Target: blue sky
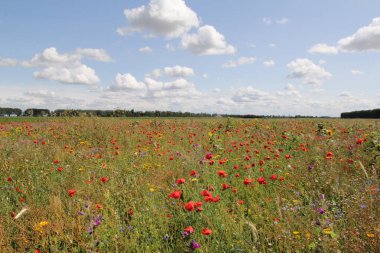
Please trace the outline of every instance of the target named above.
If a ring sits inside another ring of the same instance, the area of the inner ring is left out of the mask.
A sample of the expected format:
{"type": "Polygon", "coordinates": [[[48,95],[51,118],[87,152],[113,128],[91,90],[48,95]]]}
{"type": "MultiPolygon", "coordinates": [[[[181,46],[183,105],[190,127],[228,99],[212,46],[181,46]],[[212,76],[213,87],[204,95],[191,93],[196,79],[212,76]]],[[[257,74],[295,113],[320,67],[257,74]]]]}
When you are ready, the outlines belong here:
{"type": "Polygon", "coordinates": [[[0,2],[0,106],[13,106],[22,108],[35,107],[52,109],[65,108],[164,110],[217,113],[337,116],[344,111],[380,108],[380,1],[361,1],[357,0],[321,1],[290,0],[286,1],[226,0],[193,0],[107,1],[96,0],[68,1],[48,0],[32,1],[24,0],[14,1],[6,0],[0,2]]]}

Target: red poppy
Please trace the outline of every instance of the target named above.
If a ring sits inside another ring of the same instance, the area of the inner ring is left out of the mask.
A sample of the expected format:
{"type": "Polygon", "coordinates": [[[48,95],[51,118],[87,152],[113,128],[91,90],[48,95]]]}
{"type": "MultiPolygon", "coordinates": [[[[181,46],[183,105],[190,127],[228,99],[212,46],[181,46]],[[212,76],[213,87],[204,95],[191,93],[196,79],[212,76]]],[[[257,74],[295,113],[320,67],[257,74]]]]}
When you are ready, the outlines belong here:
{"type": "Polygon", "coordinates": [[[277,175],[276,174],[272,174],[270,178],[273,180],[276,180],[277,179],[277,175]]]}
{"type": "Polygon", "coordinates": [[[72,197],[76,194],[76,190],[72,189],[71,189],[67,191],[70,197],[72,197]]]}
{"type": "Polygon", "coordinates": [[[191,226],[188,227],[183,230],[187,232],[190,234],[194,233],[194,228],[191,226]]]}
{"type": "Polygon", "coordinates": [[[333,154],[330,150],[328,153],[327,151],[326,158],[327,159],[332,159],[333,158],[333,154]]]}
{"type": "Polygon", "coordinates": [[[64,168],[61,167],[57,168],[58,173],[59,172],[62,172],[63,169],[64,168]]]}
{"type": "Polygon", "coordinates": [[[59,160],[57,159],[53,161],[55,162],[53,163],[58,164],[59,162],[59,160]]]}
{"type": "Polygon", "coordinates": [[[245,178],[243,183],[246,185],[247,185],[251,184],[252,181],[247,178],[245,178]]]}
{"type": "Polygon", "coordinates": [[[225,190],[232,187],[233,186],[228,185],[224,183],[222,185],[222,190],[225,190]]]}
{"type": "Polygon", "coordinates": [[[205,158],[208,160],[212,159],[212,157],[213,157],[211,153],[207,153],[209,154],[206,154],[205,158]]]}
{"type": "Polygon", "coordinates": [[[241,205],[244,204],[244,200],[239,200],[237,203],[241,205]]]}
{"type": "Polygon", "coordinates": [[[206,228],[202,230],[202,234],[204,235],[208,235],[212,234],[212,230],[208,228],[206,228]]]}
{"type": "Polygon", "coordinates": [[[258,183],[261,184],[266,184],[265,179],[264,177],[261,177],[257,179],[258,183]]]}
{"type": "Polygon", "coordinates": [[[219,170],[217,173],[218,175],[224,178],[225,176],[226,178],[228,174],[224,171],[223,170],[219,170]]]}
{"type": "Polygon", "coordinates": [[[185,209],[188,211],[193,211],[195,208],[194,202],[192,201],[188,202],[185,206],[185,209]]]}
{"type": "Polygon", "coordinates": [[[207,190],[205,190],[201,192],[201,196],[212,196],[212,194],[207,190]]]}
{"type": "Polygon", "coordinates": [[[176,182],[178,184],[182,184],[186,182],[187,181],[183,178],[179,178],[176,182]]]}
{"type": "Polygon", "coordinates": [[[193,170],[190,172],[190,176],[196,176],[198,174],[197,171],[193,170]]]}
{"type": "Polygon", "coordinates": [[[360,138],[358,138],[356,142],[356,144],[360,145],[361,143],[362,145],[363,140],[360,138]]]}
{"type": "Polygon", "coordinates": [[[176,199],[180,199],[182,192],[183,191],[175,191],[171,193],[170,192],[169,197],[176,199]]]}
{"type": "Polygon", "coordinates": [[[8,177],[7,180],[8,182],[12,182],[14,180],[10,177],[8,177]]]}
{"type": "Polygon", "coordinates": [[[101,180],[101,182],[105,183],[106,181],[107,183],[109,179],[106,177],[102,177],[101,180]]]}

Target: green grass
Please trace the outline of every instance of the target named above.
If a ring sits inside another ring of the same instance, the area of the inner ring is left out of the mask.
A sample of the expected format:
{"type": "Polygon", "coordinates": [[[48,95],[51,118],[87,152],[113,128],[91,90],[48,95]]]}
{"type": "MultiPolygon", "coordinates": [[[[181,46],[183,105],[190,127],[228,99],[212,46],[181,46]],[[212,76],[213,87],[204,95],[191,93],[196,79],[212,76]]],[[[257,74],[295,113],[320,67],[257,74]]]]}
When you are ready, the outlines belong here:
{"type": "Polygon", "coordinates": [[[0,163],[1,183],[0,200],[2,204],[0,211],[0,252],[35,252],[37,248],[43,252],[185,252],[192,252],[190,245],[193,240],[200,244],[199,252],[379,252],[380,229],[379,214],[379,180],[380,124],[374,120],[268,119],[138,119],[92,118],[19,118],[15,119],[0,119],[0,163]],[[202,211],[187,211],[184,206],[189,201],[202,202],[202,211]],[[215,202],[207,202],[200,192],[210,190],[215,202]],[[169,194],[177,190],[182,192],[180,199],[169,198],[169,194]],[[194,227],[195,233],[184,235],[184,229],[190,226],[194,227]],[[13,218],[24,206],[28,209],[21,217],[13,218]],[[201,234],[206,227],[212,230],[211,236],[201,234]],[[175,184],[180,177],[187,181],[183,184],[175,184]],[[220,170],[226,171],[227,177],[217,175],[220,170]],[[71,198],[67,192],[72,189],[77,191],[71,198]],[[245,178],[253,181],[248,186],[243,183],[245,178]],[[333,153],[331,160],[326,158],[328,151],[333,153]],[[262,176],[267,184],[257,183],[262,176]],[[209,160],[204,157],[210,153],[213,157],[209,160]],[[224,191],[221,184],[229,186],[224,191]],[[189,175],[193,169],[197,175],[189,175]],[[275,174],[278,179],[270,179],[275,174]]]}

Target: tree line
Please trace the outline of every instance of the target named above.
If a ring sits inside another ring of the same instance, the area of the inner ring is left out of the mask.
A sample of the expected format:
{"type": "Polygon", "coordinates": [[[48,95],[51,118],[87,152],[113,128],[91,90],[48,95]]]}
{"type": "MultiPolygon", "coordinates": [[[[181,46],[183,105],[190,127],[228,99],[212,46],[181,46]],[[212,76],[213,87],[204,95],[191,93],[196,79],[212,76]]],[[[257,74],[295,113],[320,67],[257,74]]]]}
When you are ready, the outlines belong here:
{"type": "MultiPolygon", "coordinates": [[[[153,111],[135,111],[134,109],[128,110],[121,109],[109,110],[98,110],[70,109],[58,109],[51,111],[48,109],[33,108],[29,108],[24,111],[18,108],[0,108],[0,116],[16,116],[39,117],[220,117],[243,118],[313,118],[313,116],[295,115],[296,116],[274,115],[263,115],[247,114],[243,115],[237,114],[221,114],[199,113],[167,111],[161,111],[157,110],[153,111]]],[[[380,109],[377,109],[377,116],[379,119],[379,113],[380,109]]],[[[351,113],[342,113],[342,117],[347,115],[351,113]]],[[[327,116],[317,118],[328,118],[327,116]]]]}
{"type": "Polygon", "coordinates": [[[363,110],[359,111],[345,112],[341,113],[341,118],[380,118],[380,109],[375,109],[371,110],[363,110]]]}

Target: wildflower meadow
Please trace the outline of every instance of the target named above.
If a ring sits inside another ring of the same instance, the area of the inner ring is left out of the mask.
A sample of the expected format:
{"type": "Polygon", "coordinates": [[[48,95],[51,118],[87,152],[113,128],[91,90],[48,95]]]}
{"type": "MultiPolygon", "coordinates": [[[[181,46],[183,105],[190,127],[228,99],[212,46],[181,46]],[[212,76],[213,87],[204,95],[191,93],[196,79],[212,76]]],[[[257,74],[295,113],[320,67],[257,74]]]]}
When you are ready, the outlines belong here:
{"type": "Polygon", "coordinates": [[[379,186],[380,164],[380,120],[308,119],[154,118],[141,119],[131,118],[90,118],[20,118],[0,120],[0,202],[0,252],[305,252],[380,252],[379,186]]]}

